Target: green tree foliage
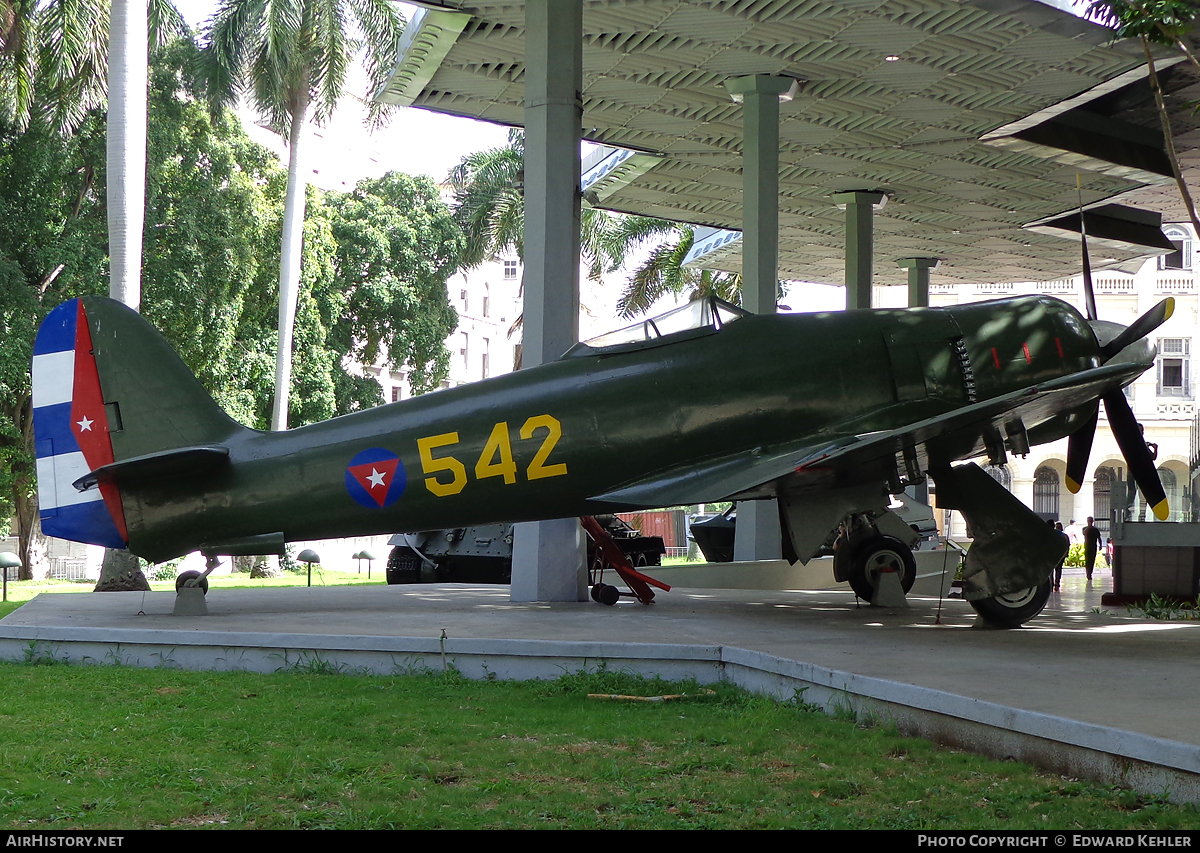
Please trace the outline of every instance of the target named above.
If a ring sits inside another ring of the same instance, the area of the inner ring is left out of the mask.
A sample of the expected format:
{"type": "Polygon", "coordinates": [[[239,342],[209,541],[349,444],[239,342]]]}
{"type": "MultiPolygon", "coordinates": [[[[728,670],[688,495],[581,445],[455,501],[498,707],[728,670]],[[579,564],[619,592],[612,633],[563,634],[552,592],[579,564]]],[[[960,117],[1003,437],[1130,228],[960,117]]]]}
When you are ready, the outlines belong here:
{"type": "MultiPolygon", "coordinates": [[[[151,84],[143,312],[164,334],[221,405],[241,422],[263,429],[269,424],[274,387],[277,254],[287,176],[272,153],[250,141],[232,113],[215,117],[191,94],[190,63],[195,48],[180,42],[155,58],[151,84]]],[[[308,423],[382,402],[380,385],[351,368],[351,360],[381,361],[410,369],[416,391],[434,387],[446,376],[449,357],[443,343],[458,321],[445,293],[445,280],[457,266],[462,236],[432,183],[396,174],[363,183],[351,194],[310,191],[297,334],[292,417],[295,424],[308,423]]],[[[29,365],[35,329],[49,310],[69,297],[107,291],[104,114],[93,111],[74,135],[65,136],[37,119],[24,131],[0,126],[0,334],[0,517],[16,516],[26,533],[35,517],[29,365]]]]}
{"type": "MultiPolygon", "coordinates": [[[[409,365],[409,380],[415,393],[433,389],[447,376],[450,358],[443,341],[456,326],[458,317],[447,298],[446,281],[458,267],[464,243],[463,236],[431,180],[392,172],[380,179],[364,181],[350,194],[332,194],[326,198],[334,214],[333,235],[336,242],[335,273],[339,288],[329,301],[340,309],[336,322],[329,322],[334,350],[350,354],[359,363],[374,364],[383,356],[391,367],[409,365]]],[[[343,409],[354,402],[344,401],[343,409]]]]}
{"type": "Polygon", "coordinates": [[[1116,30],[1122,38],[1146,37],[1151,42],[1176,46],[1190,32],[1200,11],[1200,4],[1194,0],[1098,0],[1089,5],[1087,12],[1088,17],[1116,30]]]}
{"type": "Polygon", "coordinates": [[[36,118],[23,134],[0,128],[0,334],[4,335],[0,355],[0,497],[4,517],[14,517],[25,575],[40,558],[36,541],[36,510],[29,367],[35,330],[46,312],[63,300],[87,293],[104,293],[107,287],[105,259],[106,226],[102,211],[103,185],[96,179],[104,170],[104,145],[101,120],[94,116],[87,118],[76,135],[64,137],[36,118]]]}
{"type": "Polygon", "coordinates": [[[279,183],[284,175],[273,152],[251,142],[232,113],[213,117],[202,103],[186,95],[191,83],[185,71],[194,49],[181,42],[154,62],[151,81],[143,277],[143,313],[174,345],[188,365],[232,417],[256,425],[265,394],[269,403],[273,358],[274,243],[277,237],[279,183]]]}
{"type": "MultiPolygon", "coordinates": [[[[304,245],[307,240],[305,183],[303,176],[304,129],[310,115],[319,125],[328,122],[343,92],[347,72],[355,57],[361,56],[373,93],[383,87],[397,55],[404,22],[393,2],[380,0],[224,0],[205,29],[202,68],[207,94],[214,107],[231,106],[243,94],[250,94],[259,111],[289,144],[289,174],[280,244],[278,335],[275,400],[271,421],[272,429],[286,429],[289,422],[294,325],[298,322],[304,245]]],[[[367,102],[371,121],[377,125],[392,108],[372,98],[367,102]]]]}

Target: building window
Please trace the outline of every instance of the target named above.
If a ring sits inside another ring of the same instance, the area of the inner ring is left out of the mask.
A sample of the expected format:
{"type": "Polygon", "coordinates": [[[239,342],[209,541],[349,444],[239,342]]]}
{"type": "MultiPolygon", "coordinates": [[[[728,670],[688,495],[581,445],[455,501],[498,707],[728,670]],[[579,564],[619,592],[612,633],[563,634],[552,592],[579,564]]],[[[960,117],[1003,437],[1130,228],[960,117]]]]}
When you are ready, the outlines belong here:
{"type": "Polygon", "coordinates": [[[490,340],[485,337],[482,341],[482,374],[481,378],[485,379],[489,377],[490,373],[490,340]]]}
{"type": "Polygon", "coordinates": [[[1095,525],[1107,539],[1108,538],[1111,518],[1111,485],[1116,477],[1115,470],[1105,465],[1095,470],[1093,485],[1093,507],[1092,516],[1095,521],[1095,525]]]}
{"type": "Polygon", "coordinates": [[[503,263],[503,277],[507,280],[515,280],[518,275],[518,266],[519,262],[516,260],[505,260],[503,263]]]}
{"type": "Polygon", "coordinates": [[[1158,270],[1192,270],[1192,260],[1193,242],[1191,236],[1185,231],[1179,228],[1169,228],[1164,231],[1165,235],[1175,247],[1175,251],[1158,258],[1158,270]]]}
{"type": "Polygon", "coordinates": [[[401,397],[401,386],[393,386],[391,390],[391,402],[396,402],[400,401],[401,397]]]}
{"type": "Polygon", "coordinates": [[[1182,338],[1166,338],[1158,340],[1158,396],[1190,398],[1190,339],[1182,338]]]}
{"type": "Polygon", "coordinates": [[[1059,476],[1056,470],[1047,466],[1041,466],[1035,471],[1034,484],[1034,510],[1041,518],[1057,520],[1059,516],[1059,476]]]}
{"type": "Polygon", "coordinates": [[[984,469],[989,475],[1011,493],[1012,483],[1011,473],[1005,465],[997,466],[988,464],[984,469]]]}

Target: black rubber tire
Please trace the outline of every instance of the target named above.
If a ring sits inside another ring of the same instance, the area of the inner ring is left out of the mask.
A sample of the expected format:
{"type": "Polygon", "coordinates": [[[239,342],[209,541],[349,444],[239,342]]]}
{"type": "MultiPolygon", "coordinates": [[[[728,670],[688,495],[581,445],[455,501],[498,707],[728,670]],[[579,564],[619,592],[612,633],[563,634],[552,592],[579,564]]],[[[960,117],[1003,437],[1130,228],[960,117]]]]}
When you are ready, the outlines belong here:
{"type": "Polygon", "coordinates": [[[879,569],[884,566],[889,566],[895,569],[900,576],[901,587],[906,594],[910,591],[916,579],[916,563],[911,550],[899,540],[888,536],[878,536],[867,540],[857,547],[854,554],[848,581],[855,594],[862,600],[869,602],[873,599],[878,580],[879,569]]]}
{"type": "Polygon", "coordinates": [[[175,586],[178,593],[188,581],[194,578],[199,578],[200,580],[198,585],[205,595],[207,594],[209,587],[208,577],[203,576],[201,572],[190,570],[182,573],[177,576],[175,580],[175,586]]]}
{"type": "Polygon", "coordinates": [[[590,586],[590,596],[592,600],[598,603],[600,602],[601,583],[597,583],[590,586]]]}
{"type": "Polygon", "coordinates": [[[602,604],[608,606],[612,606],[616,604],[619,599],[620,595],[618,588],[614,586],[605,584],[600,584],[600,589],[597,600],[602,604]]]}
{"type": "Polygon", "coordinates": [[[969,601],[970,605],[990,626],[1000,628],[1016,628],[1037,616],[1045,606],[1051,594],[1052,582],[1048,578],[1043,584],[999,596],[969,601]]]}
{"type": "Polygon", "coordinates": [[[386,569],[386,580],[389,585],[412,583],[419,583],[421,574],[421,560],[414,551],[406,546],[394,546],[389,554],[386,569]]]}

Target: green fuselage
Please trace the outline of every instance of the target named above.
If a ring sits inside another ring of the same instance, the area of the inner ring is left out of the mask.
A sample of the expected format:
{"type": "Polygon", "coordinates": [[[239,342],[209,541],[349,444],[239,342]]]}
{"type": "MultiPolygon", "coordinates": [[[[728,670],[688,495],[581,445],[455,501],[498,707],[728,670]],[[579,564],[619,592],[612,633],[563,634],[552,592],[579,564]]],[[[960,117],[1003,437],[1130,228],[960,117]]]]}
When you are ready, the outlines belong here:
{"type": "Polygon", "coordinates": [[[591,499],[662,471],[743,451],[811,438],[813,442],[895,428],[1099,364],[1097,340],[1086,322],[1069,304],[1047,297],[1024,297],[948,308],[743,317],[716,331],[663,337],[655,345],[607,354],[578,350],[550,364],[380,407],[282,433],[239,432],[228,437],[229,465],[212,474],[179,477],[122,491],[132,550],[151,559],[165,559],[217,541],[281,532],[290,541],[583,515],[614,509],[591,499]],[[369,448],[397,455],[406,483],[382,505],[355,500],[346,467],[369,448]]]}

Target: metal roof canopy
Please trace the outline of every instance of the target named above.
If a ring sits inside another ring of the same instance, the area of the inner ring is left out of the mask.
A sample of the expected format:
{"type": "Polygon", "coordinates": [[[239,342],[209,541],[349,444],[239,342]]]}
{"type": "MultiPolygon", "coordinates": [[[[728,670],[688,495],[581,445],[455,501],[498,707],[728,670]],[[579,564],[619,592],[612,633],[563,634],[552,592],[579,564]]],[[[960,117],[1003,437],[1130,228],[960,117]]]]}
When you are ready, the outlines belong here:
{"type": "MultiPolygon", "coordinates": [[[[732,102],[723,84],[727,78],[760,73],[801,79],[798,96],[780,107],[780,275],[785,278],[842,283],[846,226],[830,195],[866,187],[887,189],[890,202],[874,221],[876,257],[943,257],[937,278],[964,281],[1045,280],[1078,272],[1078,247],[1069,230],[1024,228],[1069,214],[1077,205],[1076,174],[1082,175],[1085,206],[1116,200],[1174,213],[1160,161],[1146,155],[1154,146],[1157,120],[1140,99],[1121,98],[1145,76],[1140,44],[1111,41],[1111,32],[1035,0],[642,0],[586,0],[584,7],[584,136],[596,142],[651,154],[589,198],[604,208],[730,229],[741,228],[741,106],[732,102]]],[[[384,100],[511,125],[524,123],[524,6],[520,2],[422,2],[384,100]]],[[[1096,265],[1128,263],[1149,253],[1113,242],[1096,265]]],[[[877,264],[876,283],[905,284],[905,270],[877,264]]],[[[1189,69],[1174,68],[1174,90],[1196,85],[1189,69]]],[[[1199,147],[1185,139],[1181,156],[1199,147]]],[[[738,258],[736,242],[725,255],[738,258]]]]}

